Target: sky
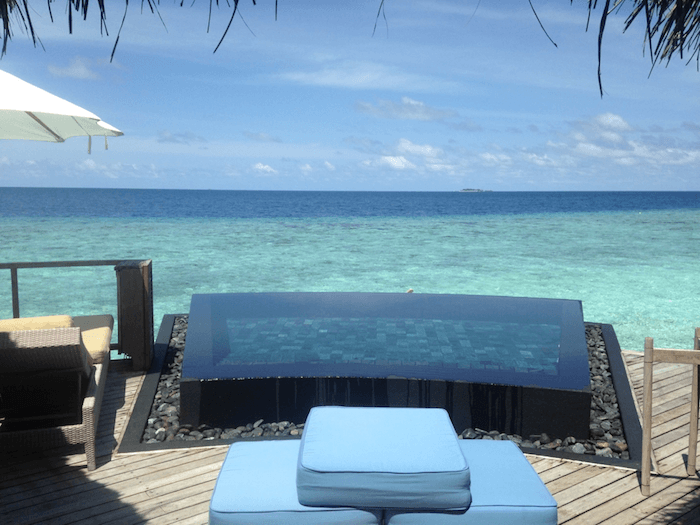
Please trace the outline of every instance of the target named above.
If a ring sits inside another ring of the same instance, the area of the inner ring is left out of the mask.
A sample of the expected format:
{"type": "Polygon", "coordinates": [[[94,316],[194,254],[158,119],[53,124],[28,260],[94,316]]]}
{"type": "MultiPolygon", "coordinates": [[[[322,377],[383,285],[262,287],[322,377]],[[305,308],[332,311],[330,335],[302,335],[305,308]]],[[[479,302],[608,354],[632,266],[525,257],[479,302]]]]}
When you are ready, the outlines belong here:
{"type": "Polygon", "coordinates": [[[17,25],[0,68],[89,110],[125,134],[108,140],[107,151],[99,137],[88,154],[86,137],[72,138],[63,143],[0,140],[0,186],[263,190],[453,191],[468,187],[500,191],[700,191],[700,76],[695,63],[677,59],[652,69],[640,22],[623,33],[625,13],[608,18],[602,53],[603,98],[598,91],[598,10],[586,32],[587,1],[531,0],[546,35],[526,0],[385,0],[383,13],[376,18],[382,0],[279,0],[276,21],[274,0],[241,0],[240,9],[219,49],[214,53],[233,11],[225,2],[213,12],[208,32],[209,1],[160,3],[158,15],[131,2],[112,62],[110,57],[124,12],[124,1],[107,2],[107,35],[101,35],[95,0],[87,21],[74,20],[73,34],[69,34],[67,13],[54,2],[52,24],[44,2],[34,0],[32,18],[43,47],[36,47],[17,25]]]}

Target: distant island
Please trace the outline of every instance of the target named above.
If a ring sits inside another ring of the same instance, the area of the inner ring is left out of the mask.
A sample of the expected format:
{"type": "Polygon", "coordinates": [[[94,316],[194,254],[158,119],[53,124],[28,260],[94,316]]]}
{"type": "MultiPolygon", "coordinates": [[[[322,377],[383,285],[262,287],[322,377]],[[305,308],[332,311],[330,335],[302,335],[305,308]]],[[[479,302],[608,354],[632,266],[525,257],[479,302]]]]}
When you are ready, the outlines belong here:
{"type": "Polygon", "coordinates": [[[460,192],[490,192],[493,190],[489,190],[477,189],[468,188],[466,189],[461,189],[460,192]]]}

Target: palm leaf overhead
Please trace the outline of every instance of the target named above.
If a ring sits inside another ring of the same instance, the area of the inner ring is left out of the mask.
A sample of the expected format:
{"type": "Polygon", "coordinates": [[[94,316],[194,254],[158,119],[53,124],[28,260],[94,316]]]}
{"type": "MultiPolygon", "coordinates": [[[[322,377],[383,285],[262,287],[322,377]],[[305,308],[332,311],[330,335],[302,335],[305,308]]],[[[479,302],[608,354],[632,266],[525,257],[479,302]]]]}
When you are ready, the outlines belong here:
{"type": "MultiPolygon", "coordinates": [[[[598,77],[602,95],[602,89],[600,65],[602,60],[603,38],[608,17],[619,14],[624,10],[629,13],[625,23],[625,30],[638,20],[645,25],[645,44],[648,48],[653,68],[659,62],[668,62],[674,58],[687,59],[688,63],[694,59],[700,69],[700,0],[601,0],[600,15],[598,26],[598,60],[599,64],[598,77]]],[[[31,12],[31,0],[0,0],[0,16],[3,28],[3,42],[1,55],[6,54],[8,44],[17,28],[30,36],[35,46],[42,43],[32,23],[31,12]]],[[[65,0],[68,19],[68,29],[71,33],[75,15],[86,20],[89,4],[95,4],[100,13],[100,29],[103,34],[108,34],[106,24],[106,0],[65,0]]],[[[221,45],[238,11],[240,0],[225,0],[228,7],[233,3],[233,11],[226,29],[217,48],[221,45]]],[[[141,0],[141,9],[147,8],[152,12],[157,13],[160,0],[141,0]]],[[[119,32],[116,37],[112,55],[116,48],[129,5],[129,0],[124,0],[125,8],[119,32]]],[[[588,0],[589,20],[599,7],[599,0],[588,0]]],[[[52,6],[57,0],[46,0],[52,21],[53,21],[52,6]]],[[[219,7],[219,0],[210,0],[210,18],[214,7],[219,7]]],[[[378,19],[383,11],[384,0],[377,0],[379,6],[378,19]]],[[[276,12],[278,0],[274,0],[276,12]]],[[[180,6],[184,5],[184,0],[180,0],[180,6]]],[[[256,5],[256,0],[251,0],[252,4],[256,5]]],[[[539,20],[535,11],[535,17],[539,20]]]]}

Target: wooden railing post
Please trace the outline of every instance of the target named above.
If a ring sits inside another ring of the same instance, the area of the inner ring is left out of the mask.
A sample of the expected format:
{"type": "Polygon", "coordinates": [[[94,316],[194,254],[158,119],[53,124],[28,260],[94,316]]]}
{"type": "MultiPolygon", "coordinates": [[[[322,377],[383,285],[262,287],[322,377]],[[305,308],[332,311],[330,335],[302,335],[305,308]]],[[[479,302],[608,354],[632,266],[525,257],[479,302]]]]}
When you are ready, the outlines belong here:
{"type": "MultiPolygon", "coordinates": [[[[698,383],[699,379],[699,365],[693,365],[692,387],[691,394],[690,421],[689,444],[687,470],[688,475],[695,475],[696,471],[697,441],[698,431],[698,410],[700,391],[698,383]]],[[[700,350],[700,328],[696,328],[694,336],[694,342],[693,349],[696,351],[700,350]]]]}
{"type": "Polygon", "coordinates": [[[695,329],[693,350],[653,348],[653,338],[645,338],[644,367],[642,462],[641,469],[641,491],[644,496],[650,496],[651,443],[652,435],[652,398],[653,376],[653,362],[660,362],[692,365],[693,370],[690,403],[689,443],[687,461],[687,474],[693,477],[696,473],[696,464],[698,433],[698,415],[700,400],[700,387],[698,383],[700,379],[700,327],[695,329]]]}
{"type": "Polygon", "coordinates": [[[153,323],[152,270],[152,260],[142,261],[123,261],[115,266],[117,282],[118,322],[118,344],[121,352],[125,353],[132,358],[132,365],[135,370],[149,370],[153,355],[154,330],[153,323]]]}
{"type": "Polygon", "coordinates": [[[653,362],[653,338],[645,337],[644,354],[643,395],[643,426],[641,477],[641,491],[644,496],[650,496],[651,447],[652,413],[653,362]]]}

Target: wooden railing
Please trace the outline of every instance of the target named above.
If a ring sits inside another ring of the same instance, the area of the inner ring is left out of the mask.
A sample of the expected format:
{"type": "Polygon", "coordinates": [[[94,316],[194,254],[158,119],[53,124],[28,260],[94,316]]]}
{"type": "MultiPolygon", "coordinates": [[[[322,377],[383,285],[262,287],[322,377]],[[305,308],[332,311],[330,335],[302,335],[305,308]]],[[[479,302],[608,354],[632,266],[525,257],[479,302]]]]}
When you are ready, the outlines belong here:
{"type": "Polygon", "coordinates": [[[651,445],[652,413],[653,363],[663,362],[664,363],[691,364],[693,369],[690,404],[690,419],[689,442],[687,465],[687,472],[689,476],[695,476],[698,432],[698,408],[700,400],[700,391],[698,383],[700,374],[700,328],[695,328],[694,350],[653,348],[653,338],[645,338],[644,364],[643,417],[642,461],[641,474],[641,491],[644,496],[650,496],[651,445]]]}
{"type": "Polygon", "coordinates": [[[135,369],[148,371],[153,355],[153,339],[152,260],[97,260],[75,261],[25,262],[0,263],[0,270],[9,269],[11,275],[12,305],[13,317],[20,318],[18,269],[24,269],[105,266],[113,266],[116,272],[117,284],[117,320],[118,342],[110,347],[130,356],[135,369]]]}

